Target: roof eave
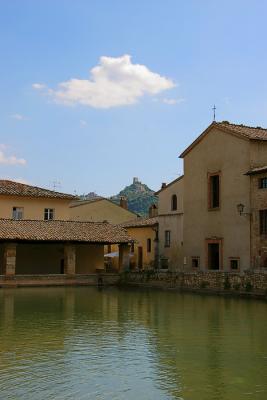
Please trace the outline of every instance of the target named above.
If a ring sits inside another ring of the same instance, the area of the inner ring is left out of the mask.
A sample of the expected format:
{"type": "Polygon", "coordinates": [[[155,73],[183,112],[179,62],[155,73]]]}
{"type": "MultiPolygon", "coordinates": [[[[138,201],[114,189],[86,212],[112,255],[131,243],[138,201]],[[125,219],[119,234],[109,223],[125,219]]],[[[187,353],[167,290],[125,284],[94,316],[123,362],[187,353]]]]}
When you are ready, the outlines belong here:
{"type": "Polygon", "coordinates": [[[179,177],[172,181],[164,187],[159,190],[153,194],[157,195],[174,184],[179,181],[183,178],[184,178],[184,174],[180,176],[179,177]]]}
{"type": "Polygon", "coordinates": [[[139,225],[125,226],[124,229],[135,228],[148,228],[157,227],[158,225],[158,221],[157,223],[145,225],[139,225]]]}
{"type": "Polygon", "coordinates": [[[260,170],[256,170],[252,171],[254,170],[247,171],[244,175],[250,176],[251,175],[259,175],[259,174],[267,172],[267,167],[265,168],[264,168],[260,170]]]}
{"type": "Polygon", "coordinates": [[[21,197],[31,199],[45,199],[62,200],[71,201],[75,200],[75,196],[72,197],[70,194],[70,197],[51,196],[39,195],[41,196],[35,195],[23,194],[5,193],[0,193],[0,196],[4,196],[21,197]]]}
{"type": "Polygon", "coordinates": [[[191,145],[186,148],[179,156],[179,158],[184,158],[200,141],[209,133],[211,129],[216,127],[219,130],[225,133],[227,133],[239,138],[247,141],[252,140],[265,140],[263,139],[253,139],[246,136],[233,131],[234,130],[228,129],[224,126],[221,126],[219,123],[213,122],[191,143],[191,145]]]}

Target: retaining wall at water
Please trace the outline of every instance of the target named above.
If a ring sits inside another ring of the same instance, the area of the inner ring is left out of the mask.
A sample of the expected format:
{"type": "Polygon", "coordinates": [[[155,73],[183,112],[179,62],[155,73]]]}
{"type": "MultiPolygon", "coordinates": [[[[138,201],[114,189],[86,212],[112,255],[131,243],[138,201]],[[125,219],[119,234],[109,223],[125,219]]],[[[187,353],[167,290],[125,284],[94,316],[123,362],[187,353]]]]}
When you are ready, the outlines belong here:
{"type": "Polygon", "coordinates": [[[141,272],[128,272],[121,275],[121,284],[150,287],[165,288],[170,288],[183,290],[187,290],[205,293],[211,292],[221,294],[232,294],[251,297],[252,296],[267,297],[267,273],[263,272],[254,272],[248,271],[241,273],[215,271],[203,272],[205,271],[191,272],[168,272],[145,271],[141,272]]]}
{"type": "Polygon", "coordinates": [[[48,275],[15,275],[11,277],[0,275],[0,287],[11,287],[34,286],[96,286],[100,286],[117,285],[120,278],[119,274],[115,273],[99,273],[95,274],[81,275],[76,275],[70,276],[62,274],[48,275]]]}

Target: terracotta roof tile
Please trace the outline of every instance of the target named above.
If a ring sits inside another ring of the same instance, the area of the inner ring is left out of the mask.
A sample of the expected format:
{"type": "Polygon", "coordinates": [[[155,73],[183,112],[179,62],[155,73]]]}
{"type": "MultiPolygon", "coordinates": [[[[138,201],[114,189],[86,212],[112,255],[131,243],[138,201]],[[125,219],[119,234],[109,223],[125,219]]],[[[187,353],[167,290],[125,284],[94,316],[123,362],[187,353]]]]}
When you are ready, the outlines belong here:
{"type": "Polygon", "coordinates": [[[0,195],[9,195],[29,197],[48,198],[56,198],[73,200],[77,198],[74,195],[62,193],[42,188],[34,186],[24,184],[8,180],[0,180],[0,195]]]}
{"type": "Polygon", "coordinates": [[[244,136],[250,139],[259,140],[267,140],[267,130],[266,128],[258,127],[252,127],[241,124],[235,124],[225,121],[221,122],[217,122],[213,124],[216,126],[221,127],[234,133],[236,133],[239,135],[244,136]]]}
{"type": "Polygon", "coordinates": [[[252,127],[241,124],[234,124],[227,121],[221,122],[213,122],[187,147],[179,157],[182,158],[190,152],[205,136],[209,133],[212,128],[217,128],[227,133],[233,134],[245,139],[250,140],[254,140],[267,141],[267,129],[260,127],[252,127]]]}
{"type": "Polygon", "coordinates": [[[164,190],[168,188],[172,185],[184,178],[184,175],[182,175],[178,177],[169,183],[162,187],[156,192],[153,194],[157,195],[163,191],[164,190]]]}
{"type": "Polygon", "coordinates": [[[96,202],[105,201],[110,202],[113,206],[118,207],[124,211],[125,213],[125,211],[131,214],[138,216],[138,214],[133,211],[132,211],[129,209],[122,208],[120,205],[108,198],[100,196],[85,200],[81,200],[76,198],[70,205],[70,208],[80,207],[86,205],[91,204],[96,202]]]}
{"type": "Polygon", "coordinates": [[[131,241],[131,239],[123,227],[106,223],[85,222],[71,221],[62,221],[56,220],[52,221],[32,220],[22,220],[0,219],[0,241],[10,240],[15,241],[56,241],[94,243],[127,243],[131,241]]]}
{"type": "Polygon", "coordinates": [[[94,203],[98,201],[105,200],[105,198],[100,196],[96,197],[88,199],[77,199],[77,198],[70,204],[70,208],[78,207],[89,204],[94,203]]]}
{"type": "Polygon", "coordinates": [[[148,218],[137,218],[137,219],[122,223],[122,224],[119,225],[125,228],[144,227],[156,226],[158,223],[158,218],[156,217],[151,218],[147,217],[148,218]]]}

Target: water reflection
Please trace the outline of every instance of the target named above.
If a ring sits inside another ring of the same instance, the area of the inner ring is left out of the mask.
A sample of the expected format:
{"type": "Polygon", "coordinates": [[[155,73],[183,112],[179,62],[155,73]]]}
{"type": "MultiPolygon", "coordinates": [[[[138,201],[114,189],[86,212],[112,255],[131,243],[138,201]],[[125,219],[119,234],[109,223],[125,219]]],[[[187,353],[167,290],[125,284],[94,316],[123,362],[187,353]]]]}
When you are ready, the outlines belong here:
{"type": "Polygon", "coordinates": [[[266,316],[267,306],[264,302],[201,296],[171,292],[85,288],[25,288],[0,290],[0,399],[11,399],[152,399],[219,400],[267,399],[267,321],[266,316]]]}

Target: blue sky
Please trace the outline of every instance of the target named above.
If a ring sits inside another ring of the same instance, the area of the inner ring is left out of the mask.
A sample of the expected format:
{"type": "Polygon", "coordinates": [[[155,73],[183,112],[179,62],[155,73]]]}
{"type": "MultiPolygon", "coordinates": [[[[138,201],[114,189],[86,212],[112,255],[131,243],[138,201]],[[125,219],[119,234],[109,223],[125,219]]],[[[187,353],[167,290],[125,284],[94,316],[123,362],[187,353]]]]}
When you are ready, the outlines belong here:
{"type": "Polygon", "coordinates": [[[212,107],[215,102],[217,109],[217,119],[257,126],[267,126],[267,23],[267,1],[227,0],[222,1],[212,0],[141,0],[130,1],[120,0],[44,0],[5,0],[0,2],[0,174],[2,178],[18,179],[40,186],[51,187],[53,181],[61,181],[60,191],[84,193],[91,191],[104,195],[115,194],[136,176],[156,191],[164,180],[169,182],[182,173],[182,163],[178,156],[212,120],[212,107]]]}

